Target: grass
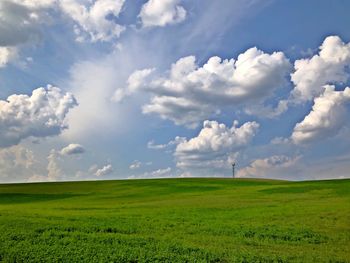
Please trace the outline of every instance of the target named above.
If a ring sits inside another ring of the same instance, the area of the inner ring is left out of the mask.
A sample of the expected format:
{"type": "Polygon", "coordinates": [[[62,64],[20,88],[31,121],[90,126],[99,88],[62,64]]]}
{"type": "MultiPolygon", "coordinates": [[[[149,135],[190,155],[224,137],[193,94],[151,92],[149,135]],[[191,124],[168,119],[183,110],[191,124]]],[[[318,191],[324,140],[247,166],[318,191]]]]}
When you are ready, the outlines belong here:
{"type": "Polygon", "coordinates": [[[264,180],[222,179],[161,179],[147,180],[48,183],[0,185],[0,261],[9,262],[350,262],[350,180],[294,182],[264,180]]]}

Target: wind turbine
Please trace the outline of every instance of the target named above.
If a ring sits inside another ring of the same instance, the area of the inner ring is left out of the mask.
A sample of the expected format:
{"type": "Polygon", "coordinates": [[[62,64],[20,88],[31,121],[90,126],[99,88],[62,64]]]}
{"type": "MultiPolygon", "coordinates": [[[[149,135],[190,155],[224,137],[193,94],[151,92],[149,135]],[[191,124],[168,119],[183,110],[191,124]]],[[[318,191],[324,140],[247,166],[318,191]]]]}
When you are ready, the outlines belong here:
{"type": "Polygon", "coordinates": [[[235,167],[236,163],[234,163],[236,162],[232,163],[232,173],[234,179],[235,177],[235,167]]]}

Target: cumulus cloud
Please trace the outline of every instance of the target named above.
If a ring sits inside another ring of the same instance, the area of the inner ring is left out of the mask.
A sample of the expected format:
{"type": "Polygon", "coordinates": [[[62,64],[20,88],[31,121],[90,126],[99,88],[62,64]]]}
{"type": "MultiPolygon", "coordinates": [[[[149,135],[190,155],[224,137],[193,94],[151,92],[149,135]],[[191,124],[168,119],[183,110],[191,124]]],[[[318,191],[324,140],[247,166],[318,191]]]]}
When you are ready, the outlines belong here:
{"type": "Polygon", "coordinates": [[[77,41],[91,40],[92,42],[101,41],[110,41],[120,36],[120,34],[124,31],[125,27],[115,22],[122,10],[124,0],[102,0],[88,1],[92,4],[88,5],[76,0],[60,0],[60,7],[67,16],[74,20],[75,24],[75,32],[77,36],[77,41]]]}
{"type": "Polygon", "coordinates": [[[44,137],[58,135],[67,127],[65,120],[65,118],[71,108],[75,107],[77,103],[74,97],[71,93],[64,93],[59,88],[51,86],[47,86],[47,88],[40,88],[33,90],[31,96],[21,94],[20,96],[15,94],[8,97],[7,100],[0,100],[0,147],[6,147],[17,144],[22,140],[29,137],[44,137]]]}
{"type": "Polygon", "coordinates": [[[187,13],[183,6],[179,5],[182,0],[150,0],[142,6],[139,16],[141,20],[143,27],[147,27],[158,26],[162,27],[168,25],[179,23],[185,20],[187,13]]]}
{"type": "Polygon", "coordinates": [[[309,58],[296,60],[294,64],[295,72],[290,75],[295,87],[291,95],[298,101],[304,101],[311,100],[315,97],[319,96],[323,91],[323,86],[327,84],[341,84],[345,82],[349,79],[348,69],[350,65],[350,43],[345,43],[337,36],[328,36],[319,48],[319,53],[309,58]]]}
{"type": "Polygon", "coordinates": [[[82,145],[78,144],[69,144],[69,145],[61,149],[60,154],[63,155],[70,155],[81,154],[85,152],[85,148],[82,145]]]}
{"type": "Polygon", "coordinates": [[[109,165],[106,165],[99,169],[97,169],[96,173],[95,171],[95,176],[100,177],[111,174],[112,172],[113,174],[113,168],[111,164],[107,164],[109,165]]]}
{"type": "Polygon", "coordinates": [[[184,141],[178,144],[175,150],[174,155],[177,163],[176,164],[178,168],[188,169],[189,168],[199,169],[204,168],[224,168],[230,166],[232,162],[236,157],[238,151],[248,145],[257,132],[259,124],[255,122],[247,122],[239,127],[237,121],[234,122],[231,128],[226,126],[225,124],[206,120],[203,124],[203,128],[196,137],[184,141]]]}
{"type": "Polygon", "coordinates": [[[9,62],[16,57],[17,53],[20,51],[20,47],[27,43],[36,42],[41,39],[42,35],[41,29],[45,25],[53,24],[57,18],[57,14],[64,14],[75,22],[74,29],[78,41],[92,40],[92,42],[103,41],[110,41],[119,37],[124,30],[124,26],[117,24],[116,20],[122,10],[124,0],[95,0],[91,1],[69,0],[1,0],[0,5],[0,67],[4,67],[9,62]]]}
{"type": "MultiPolygon", "coordinates": [[[[276,52],[268,54],[254,47],[249,49],[238,56],[237,60],[231,59],[222,59],[219,57],[212,57],[202,66],[198,65],[194,56],[190,56],[179,59],[176,63],[172,65],[169,74],[164,76],[154,78],[150,81],[144,80],[138,82],[143,84],[133,89],[135,91],[141,88],[145,89],[155,94],[150,103],[143,107],[143,113],[154,113],[160,115],[161,118],[170,120],[179,125],[185,125],[189,127],[195,127],[199,121],[219,113],[222,107],[235,107],[242,106],[249,107],[253,102],[257,105],[261,104],[268,98],[272,96],[275,90],[285,85],[285,77],[289,72],[291,66],[289,61],[282,52],[276,52]]],[[[278,110],[281,112],[286,108],[282,104],[278,110]]]]}
{"type": "Polygon", "coordinates": [[[291,170],[295,165],[300,158],[300,156],[294,157],[293,158],[283,155],[275,155],[267,158],[254,160],[250,165],[241,169],[237,171],[236,177],[246,177],[275,178],[279,178],[281,179],[290,177],[291,170]]]}
{"type": "Polygon", "coordinates": [[[295,125],[291,138],[293,142],[297,144],[310,142],[320,140],[337,134],[344,125],[347,115],[346,106],[350,101],[350,88],[348,87],[343,91],[336,91],[334,86],[326,86],[322,95],[314,99],[314,104],[310,113],[300,122],[295,125]]]}

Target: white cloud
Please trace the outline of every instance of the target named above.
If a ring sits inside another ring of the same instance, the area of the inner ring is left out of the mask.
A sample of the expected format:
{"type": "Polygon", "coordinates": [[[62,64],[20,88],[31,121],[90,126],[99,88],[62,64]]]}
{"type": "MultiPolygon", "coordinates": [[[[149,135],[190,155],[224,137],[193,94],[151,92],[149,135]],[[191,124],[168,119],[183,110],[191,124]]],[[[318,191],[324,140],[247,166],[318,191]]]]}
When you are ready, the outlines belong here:
{"type": "Polygon", "coordinates": [[[166,177],[164,176],[169,177],[170,175],[170,173],[172,169],[169,167],[164,169],[159,169],[151,172],[150,175],[153,177],[166,177]]]}
{"type": "Polygon", "coordinates": [[[54,149],[50,150],[48,155],[45,157],[46,161],[37,158],[32,150],[26,148],[21,145],[17,145],[5,148],[0,148],[0,180],[3,182],[51,182],[63,180],[70,180],[71,179],[64,170],[68,168],[64,164],[65,160],[61,152],[54,149]]]}
{"type": "Polygon", "coordinates": [[[70,144],[62,149],[61,148],[60,154],[63,155],[68,155],[81,154],[85,152],[85,148],[81,145],[79,144],[70,144]]]}
{"type": "Polygon", "coordinates": [[[145,27],[159,26],[162,27],[168,25],[179,23],[185,20],[187,12],[180,4],[179,6],[180,0],[150,0],[142,6],[139,16],[141,18],[142,24],[145,27]]]}
{"type": "Polygon", "coordinates": [[[113,172],[113,168],[111,164],[107,164],[109,165],[106,165],[99,169],[95,172],[95,176],[100,177],[111,174],[113,172]]]}
{"type": "Polygon", "coordinates": [[[58,135],[67,127],[65,120],[67,114],[71,108],[75,107],[77,103],[74,97],[71,93],[64,93],[58,88],[49,85],[47,88],[40,88],[33,90],[32,95],[17,95],[15,94],[8,97],[7,100],[0,100],[0,147],[6,147],[17,144],[22,140],[31,136],[36,137],[44,137],[58,135]]]}
{"type": "Polygon", "coordinates": [[[4,149],[0,149],[0,177],[2,182],[6,181],[9,182],[16,182],[25,180],[30,177],[36,175],[37,172],[36,167],[36,161],[34,157],[34,153],[30,150],[23,147],[24,146],[14,146],[4,149]]]}
{"type": "Polygon", "coordinates": [[[259,124],[255,122],[248,122],[238,127],[238,123],[235,121],[232,127],[226,127],[226,125],[215,121],[204,121],[202,130],[199,132],[198,136],[182,142],[177,145],[174,155],[177,163],[177,167],[185,169],[192,168],[196,169],[209,168],[222,168],[229,167],[234,159],[237,157],[237,152],[249,144],[259,128],[259,124]]]}
{"type": "Polygon", "coordinates": [[[122,9],[125,0],[95,0],[91,1],[69,0],[0,0],[0,67],[4,67],[8,62],[15,58],[21,47],[25,44],[38,42],[43,36],[42,29],[44,25],[51,25],[60,18],[58,15],[63,13],[75,22],[74,29],[78,41],[91,40],[92,42],[101,41],[110,41],[118,38],[125,29],[125,27],[115,22],[122,9]]]}
{"type": "Polygon", "coordinates": [[[53,182],[57,181],[62,180],[66,177],[65,176],[62,169],[61,168],[61,164],[58,162],[62,159],[60,159],[60,152],[56,151],[55,149],[51,149],[51,150],[47,157],[46,156],[47,161],[46,172],[37,173],[31,176],[26,180],[29,182],[53,182]]]}
{"type": "Polygon", "coordinates": [[[26,148],[21,145],[16,145],[9,147],[0,149],[0,178],[2,182],[21,182],[25,181],[30,182],[51,182],[65,179],[69,179],[64,172],[61,158],[62,156],[60,152],[53,149],[50,151],[46,158],[47,162],[42,162],[37,159],[32,150],[26,148]]]}
{"type": "Polygon", "coordinates": [[[337,179],[350,178],[349,172],[350,170],[350,154],[342,154],[339,156],[331,156],[313,161],[315,162],[307,163],[301,170],[301,178],[305,180],[309,180],[332,179],[337,179]]]}
{"type": "Polygon", "coordinates": [[[53,9],[56,4],[56,0],[0,0],[0,68],[5,66],[10,62],[17,58],[21,48],[24,44],[36,42],[41,39],[41,27],[52,22],[51,16],[49,14],[48,10],[53,9]]]}
{"type": "Polygon", "coordinates": [[[269,142],[273,145],[286,145],[290,144],[291,140],[288,138],[280,137],[276,137],[274,138],[269,142]]]}
{"type": "Polygon", "coordinates": [[[236,177],[250,177],[271,178],[275,178],[286,179],[291,177],[291,171],[296,164],[300,157],[300,156],[292,158],[284,155],[275,155],[267,158],[254,160],[251,164],[237,171],[236,177]]]}
{"type": "Polygon", "coordinates": [[[299,155],[293,157],[284,155],[276,155],[252,161],[249,165],[237,171],[236,177],[243,178],[266,178],[288,180],[311,180],[332,179],[349,178],[350,158],[349,154],[342,154],[339,156],[329,156],[321,158],[317,158],[316,160],[311,160],[305,156],[299,155]]]}
{"type": "MultiPolygon", "coordinates": [[[[143,113],[155,113],[164,119],[168,119],[179,125],[185,125],[189,127],[194,127],[202,120],[219,113],[223,107],[233,107],[244,106],[249,108],[252,104],[257,105],[263,104],[266,99],[272,96],[275,90],[284,86],[285,82],[285,78],[291,67],[289,62],[282,52],[275,52],[271,54],[267,54],[254,47],[239,55],[237,60],[231,59],[222,59],[218,57],[212,57],[201,67],[197,65],[194,56],[190,56],[179,59],[172,67],[168,76],[159,77],[147,82],[147,80],[139,81],[142,85],[133,89],[135,91],[142,88],[154,93],[155,95],[149,104],[143,107],[143,113]]],[[[285,105],[279,105],[278,111],[281,113],[286,109],[285,105]]]]}
{"type": "Polygon", "coordinates": [[[152,162],[143,162],[136,160],[129,166],[129,169],[133,170],[140,169],[142,167],[149,166],[153,164],[152,162]]]}
{"type": "Polygon", "coordinates": [[[5,67],[6,65],[17,57],[17,48],[13,47],[1,47],[0,45],[0,68],[5,67]]]}
{"type": "Polygon", "coordinates": [[[146,178],[159,178],[172,177],[171,171],[173,170],[169,167],[167,167],[167,168],[155,170],[150,172],[146,172],[142,174],[138,175],[133,175],[127,178],[129,179],[146,178]]]}
{"type": "Polygon", "coordinates": [[[152,140],[147,143],[147,148],[150,149],[157,150],[161,150],[165,149],[168,145],[169,144],[156,144],[154,140],[152,140]]]}
{"type": "Polygon", "coordinates": [[[159,115],[162,119],[166,120],[170,120],[177,125],[184,125],[190,128],[194,128],[197,127],[199,122],[207,117],[211,117],[220,113],[220,111],[215,109],[212,105],[201,104],[186,98],[180,98],[168,96],[155,96],[148,105],[144,105],[142,108],[142,112],[145,114],[149,114],[154,113],[159,115]]]}
{"type": "Polygon", "coordinates": [[[139,161],[135,160],[129,167],[129,169],[133,170],[138,169],[141,167],[142,163],[139,161]]]}
{"type": "Polygon", "coordinates": [[[295,125],[291,138],[297,144],[310,142],[320,140],[337,134],[346,122],[347,114],[345,105],[350,102],[350,88],[347,88],[343,91],[335,91],[335,86],[326,86],[322,95],[314,99],[314,104],[310,113],[300,122],[295,125]]]}
{"type": "Polygon", "coordinates": [[[119,37],[124,30],[124,26],[118,24],[114,21],[119,15],[122,9],[125,0],[93,0],[89,6],[76,0],[60,0],[60,6],[63,12],[76,22],[75,31],[78,41],[83,41],[87,39],[91,40],[92,42],[101,41],[110,41],[119,37]]]}
{"type": "MultiPolygon", "coordinates": [[[[125,112],[119,109],[120,104],[112,103],[111,98],[120,77],[116,69],[119,65],[103,59],[104,60],[90,61],[85,61],[74,64],[71,70],[71,77],[67,84],[67,88],[73,93],[80,105],[72,110],[67,118],[69,127],[63,134],[66,140],[71,141],[81,141],[90,136],[94,136],[113,132],[114,135],[122,129],[127,126],[123,124],[124,120],[130,122],[125,112]]],[[[110,59],[117,61],[114,56],[110,59]]]]}
{"type": "Polygon", "coordinates": [[[113,97],[113,101],[120,102],[123,98],[132,94],[139,90],[147,81],[147,79],[151,73],[156,69],[153,68],[151,69],[137,70],[132,73],[128,78],[127,83],[127,87],[124,89],[117,89],[113,97]]]}
{"type": "Polygon", "coordinates": [[[60,179],[63,176],[62,171],[58,163],[59,154],[56,150],[52,149],[50,152],[50,153],[47,158],[48,162],[47,169],[48,173],[47,177],[47,181],[56,181],[60,179]]]}
{"type": "Polygon", "coordinates": [[[292,95],[296,100],[302,101],[311,100],[315,97],[320,95],[323,91],[323,86],[327,84],[341,84],[345,82],[349,79],[348,68],[350,65],[350,43],[345,43],[337,36],[329,36],[324,41],[320,47],[319,53],[309,58],[296,60],[294,65],[295,71],[291,76],[291,79],[295,85],[292,95]]]}
{"type": "Polygon", "coordinates": [[[10,0],[14,3],[16,3],[18,4],[34,10],[42,8],[47,8],[52,7],[56,4],[57,0],[10,0]]]}
{"type": "Polygon", "coordinates": [[[147,144],[147,148],[150,149],[157,150],[161,150],[169,148],[169,147],[178,145],[180,143],[185,141],[187,139],[184,137],[176,136],[174,140],[172,140],[166,144],[155,144],[154,140],[149,141],[147,144]]]}
{"type": "Polygon", "coordinates": [[[40,26],[43,24],[48,23],[47,15],[45,11],[46,9],[54,6],[54,1],[46,0],[48,1],[18,0],[2,0],[0,3],[0,46],[5,47],[13,47],[28,42],[38,40],[40,37],[40,26]]]}

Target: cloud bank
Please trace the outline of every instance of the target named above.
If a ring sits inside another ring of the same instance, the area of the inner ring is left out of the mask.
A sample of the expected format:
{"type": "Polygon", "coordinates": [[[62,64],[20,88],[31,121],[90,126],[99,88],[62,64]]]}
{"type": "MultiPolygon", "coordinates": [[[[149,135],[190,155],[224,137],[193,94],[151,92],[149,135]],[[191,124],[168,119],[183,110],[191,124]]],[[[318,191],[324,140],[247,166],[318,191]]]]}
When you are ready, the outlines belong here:
{"type": "Polygon", "coordinates": [[[71,93],[64,93],[59,88],[51,86],[47,86],[47,88],[40,88],[33,90],[31,96],[25,95],[17,95],[15,94],[8,97],[7,100],[0,100],[0,147],[6,147],[18,144],[22,140],[29,137],[35,137],[40,138],[50,136],[59,135],[62,131],[68,127],[65,120],[69,110],[77,106],[77,101],[71,93]]]}
{"type": "Polygon", "coordinates": [[[319,53],[309,58],[301,59],[295,61],[294,66],[295,72],[291,74],[291,79],[295,86],[294,90],[292,92],[292,96],[298,101],[305,101],[312,100],[323,93],[323,86],[327,84],[341,84],[346,82],[349,78],[348,68],[350,65],[350,43],[344,43],[339,36],[328,36],[319,48],[319,53]]]}
{"type": "Polygon", "coordinates": [[[119,37],[121,33],[125,30],[125,27],[115,22],[123,8],[124,0],[99,0],[93,1],[90,5],[84,4],[80,1],[72,0],[60,0],[60,7],[65,14],[75,22],[74,31],[77,36],[77,41],[82,41],[89,40],[93,42],[102,41],[110,41],[119,37]]]}
{"type": "Polygon", "coordinates": [[[174,154],[176,161],[176,166],[182,169],[225,168],[229,167],[236,156],[237,152],[248,145],[256,134],[260,125],[255,122],[246,122],[238,128],[238,122],[233,123],[232,127],[227,127],[225,124],[207,120],[203,122],[203,127],[197,136],[187,140],[185,140],[178,144],[175,150],[174,154]]]}
{"type": "Polygon", "coordinates": [[[222,59],[216,56],[211,58],[202,66],[197,65],[195,56],[190,56],[182,58],[172,65],[169,74],[147,80],[154,69],[146,69],[142,71],[136,71],[129,77],[128,85],[124,94],[130,94],[141,89],[151,92],[155,95],[147,105],[143,106],[143,113],[149,114],[151,113],[159,115],[161,118],[170,120],[179,125],[185,125],[189,127],[196,127],[200,121],[219,113],[223,107],[237,107],[242,106],[248,107],[253,102],[256,104],[262,104],[267,98],[271,97],[276,89],[283,87],[286,83],[286,77],[291,67],[290,63],[281,51],[268,54],[256,48],[251,48],[238,56],[237,60],[231,59],[222,59]],[[138,75],[137,81],[131,82],[138,75]]]}
{"type": "Polygon", "coordinates": [[[286,178],[291,178],[293,168],[297,162],[301,158],[300,156],[292,158],[284,155],[276,155],[262,159],[257,159],[250,163],[248,166],[241,169],[237,171],[236,177],[241,178],[246,178],[244,177],[253,178],[251,177],[260,178],[277,178],[281,179],[286,178]]]}
{"type": "Polygon", "coordinates": [[[310,113],[299,123],[295,125],[291,138],[296,144],[312,142],[322,140],[328,137],[336,135],[347,122],[347,114],[346,106],[350,101],[350,88],[348,87],[341,91],[336,91],[334,86],[326,86],[322,95],[314,99],[314,104],[310,113]]]}

